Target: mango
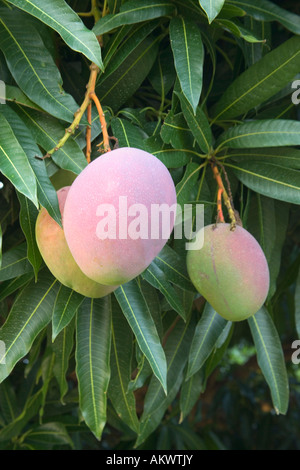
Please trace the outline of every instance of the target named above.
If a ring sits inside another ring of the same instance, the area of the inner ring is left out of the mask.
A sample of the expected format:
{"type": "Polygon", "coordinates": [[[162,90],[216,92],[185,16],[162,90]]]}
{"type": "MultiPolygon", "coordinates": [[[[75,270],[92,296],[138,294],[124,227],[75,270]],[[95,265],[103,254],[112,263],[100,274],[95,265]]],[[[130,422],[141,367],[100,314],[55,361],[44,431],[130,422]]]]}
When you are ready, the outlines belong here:
{"type": "MultiPolygon", "coordinates": [[[[42,208],[39,213],[36,222],[36,241],[41,254],[47,266],[51,272],[62,284],[87,297],[96,298],[103,297],[116,289],[117,286],[104,286],[88,278],[80,269],[76,263],[68,247],[63,230],[55,220],[51,217],[46,209],[42,208]]],[[[64,215],[64,207],[66,198],[70,187],[62,187],[57,193],[60,211],[63,219],[64,215]]]]}
{"type": "Polygon", "coordinates": [[[82,271],[90,278],[97,282],[107,285],[123,284],[134,278],[143,272],[166,244],[174,226],[177,200],[175,186],[168,170],[160,160],[151,154],[139,149],[127,147],[113,150],[96,158],[80,173],[72,184],[65,203],[63,227],[68,245],[73,256],[82,271]],[[160,207],[165,211],[164,217],[157,213],[160,207]]]}
{"type": "Polygon", "coordinates": [[[269,290],[269,268],[263,251],[256,239],[245,229],[238,225],[234,231],[230,231],[230,223],[221,223],[216,225],[209,225],[199,230],[196,236],[196,240],[199,244],[199,249],[189,250],[187,254],[187,267],[190,278],[196,289],[211,305],[220,316],[231,321],[241,321],[253,315],[261,308],[265,301],[269,290]],[[203,245],[201,248],[201,240],[203,240],[203,245]]]}

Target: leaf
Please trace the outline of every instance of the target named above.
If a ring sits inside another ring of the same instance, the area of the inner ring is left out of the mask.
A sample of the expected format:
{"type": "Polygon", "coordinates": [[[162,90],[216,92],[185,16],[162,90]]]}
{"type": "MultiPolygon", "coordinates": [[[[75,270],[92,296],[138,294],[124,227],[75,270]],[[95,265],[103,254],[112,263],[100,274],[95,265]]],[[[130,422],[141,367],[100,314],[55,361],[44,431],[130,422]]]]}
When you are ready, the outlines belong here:
{"type": "Polygon", "coordinates": [[[258,20],[265,21],[277,21],[289,30],[296,34],[300,34],[299,16],[286,10],[271,2],[267,0],[229,0],[228,4],[229,3],[241,8],[246,11],[247,14],[258,20]]]}
{"type": "Polygon", "coordinates": [[[78,106],[72,96],[64,92],[62,88],[62,79],[58,69],[51,55],[45,46],[39,33],[34,26],[22,12],[6,9],[0,9],[0,46],[4,53],[10,71],[21,90],[34,102],[50,114],[66,121],[72,122],[78,106]]]}
{"type": "Polygon", "coordinates": [[[155,325],[148,308],[147,304],[136,279],[120,286],[114,293],[117,300],[133,332],[140,348],[147,358],[155,375],[162,385],[166,392],[166,361],[165,356],[155,325]]]}
{"type": "Polygon", "coordinates": [[[4,116],[0,112],[0,171],[10,180],[17,190],[26,196],[38,207],[37,194],[37,187],[35,175],[29,163],[25,153],[18,141],[10,125],[4,116]]]}
{"type": "MultiPolygon", "coordinates": [[[[18,104],[16,110],[27,126],[30,130],[37,144],[47,151],[48,151],[55,147],[60,139],[65,133],[65,128],[55,119],[35,111],[29,112],[18,104]]],[[[62,148],[54,152],[52,156],[53,161],[61,168],[74,172],[75,174],[79,174],[87,165],[87,163],[83,153],[79,146],[71,136],[67,141],[62,148]]]]}
{"type": "Polygon", "coordinates": [[[14,388],[10,382],[7,380],[0,384],[0,404],[1,412],[7,424],[13,421],[19,413],[19,407],[16,395],[14,388]]]}
{"type": "Polygon", "coordinates": [[[52,346],[53,351],[55,354],[55,361],[53,367],[53,373],[58,383],[60,391],[60,400],[64,405],[64,397],[68,390],[68,384],[66,374],[68,370],[70,356],[72,352],[74,342],[75,320],[74,316],[71,322],[59,333],[54,342],[52,346]]]}
{"type": "Polygon", "coordinates": [[[134,447],[138,447],[157,427],[161,421],[167,408],[174,400],[182,382],[184,368],[186,364],[189,350],[192,333],[195,325],[193,320],[188,319],[186,323],[182,321],[178,321],[172,329],[166,342],[165,349],[168,366],[168,370],[167,374],[168,380],[168,394],[166,397],[160,383],[153,377],[149,384],[144,402],[144,407],[142,416],[140,420],[140,432],[134,447]]]}
{"type": "Polygon", "coordinates": [[[99,299],[90,299],[86,298],[80,307],[77,315],[76,336],[76,373],[78,380],[80,409],[86,423],[97,439],[100,440],[106,421],[107,392],[110,376],[111,318],[111,311],[110,296],[99,299]]]}
{"type": "Polygon", "coordinates": [[[300,269],[299,271],[296,282],[295,295],[295,321],[296,329],[298,336],[299,340],[300,338],[300,269]]]}
{"type": "Polygon", "coordinates": [[[203,385],[204,377],[203,378],[204,372],[202,368],[194,374],[188,379],[183,382],[180,392],[180,423],[188,416],[201,394],[203,385]]]}
{"type": "Polygon", "coordinates": [[[182,207],[191,200],[191,192],[194,188],[200,171],[200,167],[197,163],[191,162],[186,167],[184,175],[180,182],[176,186],[177,199],[177,203],[181,205],[182,207]]]}
{"type": "Polygon", "coordinates": [[[108,76],[104,74],[100,78],[96,87],[96,92],[101,103],[110,107],[115,112],[135,93],[149,73],[156,58],[158,50],[158,42],[161,38],[158,36],[154,38],[149,36],[137,46],[115,71],[108,76]]]}
{"type": "Polygon", "coordinates": [[[174,7],[171,2],[160,0],[144,0],[142,5],[138,0],[130,0],[120,7],[120,13],[113,14],[111,13],[106,15],[98,20],[93,29],[94,33],[98,36],[108,32],[120,26],[130,24],[135,24],[144,21],[150,20],[155,18],[172,14],[174,7]]]}
{"type": "Polygon", "coordinates": [[[269,148],[259,148],[247,149],[231,150],[226,154],[226,158],[233,160],[239,163],[257,161],[263,163],[269,163],[290,168],[296,169],[300,169],[300,150],[290,147],[275,148],[271,147],[269,148]]]}
{"type": "Polygon", "coordinates": [[[56,448],[61,448],[67,446],[74,449],[74,445],[71,438],[68,433],[65,426],[60,422],[48,422],[43,424],[32,426],[28,431],[24,437],[26,438],[22,440],[22,447],[27,447],[31,449],[38,450],[52,450],[56,448]]]}
{"type": "Polygon", "coordinates": [[[208,302],[206,304],[203,313],[197,325],[194,336],[193,338],[189,355],[188,370],[186,378],[188,379],[201,369],[206,360],[212,352],[218,339],[229,322],[218,315],[208,302]]]}
{"type": "Polygon", "coordinates": [[[45,162],[35,157],[42,157],[42,154],[39,148],[36,144],[28,128],[16,112],[14,112],[9,106],[2,105],[0,109],[14,131],[15,135],[27,156],[29,162],[36,176],[37,190],[37,197],[40,204],[47,209],[48,212],[54,220],[61,225],[61,216],[56,192],[52,185],[47,173],[45,162]]]}
{"type": "Polygon", "coordinates": [[[91,31],[87,29],[79,17],[64,0],[56,0],[46,3],[42,0],[9,0],[10,3],[34,16],[51,28],[58,32],[58,33],[70,48],[83,54],[91,61],[95,63],[102,70],[101,50],[95,34],[91,31]]]}
{"type": "Polygon", "coordinates": [[[32,101],[22,92],[20,88],[6,84],[5,83],[5,87],[0,87],[0,100],[8,101],[17,103],[23,106],[26,106],[30,108],[35,109],[39,111],[43,111],[37,104],[32,101]]]}
{"type": "Polygon", "coordinates": [[[30,273],[32,273],[32,266],[29,261],[27,257],[27,247],[25,243],[23,243],[7,251],[3,254],[2,265],[0,271],[0,281],[4,281],[7,280],[30,273]]]}
{"type": "Polygon", "coordinates": [[[111,125],[114,137],[118,138],[118,143],[119,147],[129,147],[138,148],[144,150],[144,140],[146,136],[144,132],[138,127],[134,125],[128,121],[124,119],[116,118],[111,119],[111,125]]]}
{"type": "Polygon", "coordinates": [[[218,15],[222,9],[225,2],[225,0],[199,0],[200,5],[206,13],[209,23],[213,23],[212,22],[218,15]]]}
{"type": "Polygon", "coordinates": [[[257,146],[264,147],[274,147],[294,145],[300,145],[300,124],[298,121],[279,119],[278,120],[270,119],[266,120],[260,120],[250,121],[243,124],[232,127],[223,133],[218,139],[216,143],[218,150],[225,147],[234,148],[256,148],[257,146]]]}
{"type": "Polygon", "coordinates": [[[51,276],[47,270],[43,270],[39,275],[39,282],[31,281],[22,291],[15,301],[6,321],[0,330],[0,337],[5,345],[5,351],[3,357],[0,358],[0,363],[2,362],[0,369],[0,383],[10,374],[16,363],[30,350],[34,340],[42,329],[50,322],[54,303],[58,286],[58,281],[51,276]]]}
{"type": "Polygon", "coordinates": [[[155,263],[163,272],[168,280],[176,285],[182,289],[190,291],[195,293],[195,289],[191,281],[187,272],[186,264],[186,260],[168,245],[165,245],[155,259],[155,263]]]}
{"type": "Polygon", "coordinates": [[[257,351],[257,357],[258,363],[267,382],[270,388],[273,404],[277,414],[286,414],[289,400],[289,387],[286,368],[281,344],[279,336],[274,324],[267,310],[263,306],[256,314],[247,320],[250,327],[251,332],[257,351]]]}
{"type": "Polygon", "coordinates": [[[111,368],[111,377],[108,391],[108,395],[115,409],[122,421],[126,423],[133,431],[138,432],[139,424],[136,412],[136,404],[134,395],[132,391],[128,391],[128,387],[131,379],[131,367],[133,352],[133,348],[132,333],[128,324],[118,305],[114,305],[112,316],[112,323],[111,327],[112,331],[111,368]]]}
{"type": "Polygon", "coordinates": [[[259,105],[274,95],[279,91],[293,79],[299,71],[300,59],[300,36],[295,36],[285,42],[267,54],[254,64],[242,73],[231,83],[217,103],[212,108],[211,113],[214,122],[218,120],[227,120],[245,113],[259,105]]]}
{"type": "Polygon", "coordinates": [[[84,299],[82,295],[63,285],[62,284],[59,288],[55,302],[52,320],[52,341],[54,341],[58,335],[70,322],[84,299]]]}
{"type": "Polygon", "coordinates": [[[209,152],[212,144],[212,133],[206,116],[202,110],[198,105],[196,109],[196,113],[194,113],[190,105],[186,99],[182,94],[178,94],[180,100],[183,113],[188,125],[192,132],[202,151],[206,154],[209,152]]]}
{"type": "Polygon", "coordinates": [[[296,204],[300,204],[300,175],[298,170],[291,169],[266,163],[256,162],[246,162],[233,165],[234,164],[226,164],[226,167],[232,168],[239,180],[249,188],[263,195],[279,200],[289,202],[296,204]]]}
{"type": "Polygon", "coordinates": [[[185,320],[186,316],[181,300],[172,286],[168,281],[167,277],[162,270],[156,263],[156,259],[154,259],[150,265],[142,274],[142,278],[148,282],[154,287],[160,290],[168,302],[171,307],[185,320]]]}
{"type": "Polygon", "coordinates": [[[33,278],[34,274],[33,272],[29,272],[29,273],[15,277],[15,278],[11,279],[1,282],[0,289],[0,302],[20,288],[24,286],[26,284],[33,278]]]}
{"type": "Polygon", "coordinates": [[[251,30],[249,30],[240,24],[237,20],[219,19],[216,22],[219,26],[233,34],[235,37],[244,39],[246,41],[252,44],[255,43],[264,43],[267,41],[263,38],[261,38],[255,35],[254,34],[251,30]]]}
{"type": "Polygon", "coordinates": [[[9,422],[7,426],[1,428],[0,433],[0,442],[6,441],[10,440],[16,436],[19,436],[22,430],[30,420],[34,416],[37,414],[41,404],[42,398],[42,390],[40,389],[33,395],[28,397],[21,412],[18,414],[14,420],[9,422]]]}
{"type": "Polygon", "coordinates": [[[35,225],[38,211],[31,201],[24,196],[18,192],[18,197],[20,204],[20,210],[19,215],[20,225],[25,236],[27,244],[27,255],[28,259],[33,267],[35,274],[35,278],[37,281],[37,275],[42,263],[42,258],[37,245],[35,235],[35,225]]]}
{"type": "Polygon", "coordinates": [[[185,165],[190,162],[191,158],[197,153],[192,150],[188,149],[176,149],[170,148],[164,143],[159,135],[155,135],[148,138],[143,142],[145,150],[152,154],[162,161],[167,168],[179,168],[185,165]]]}
{"type": "Polygon", "coordinates": [[[170,24],[170,37],[171,43],[177,75],[179,79],[182,91],[190,104],[195,115],[202,88],[204,50],[200,31],[197,24],[192,21],[182,17],[172,17],[170,24]]]}

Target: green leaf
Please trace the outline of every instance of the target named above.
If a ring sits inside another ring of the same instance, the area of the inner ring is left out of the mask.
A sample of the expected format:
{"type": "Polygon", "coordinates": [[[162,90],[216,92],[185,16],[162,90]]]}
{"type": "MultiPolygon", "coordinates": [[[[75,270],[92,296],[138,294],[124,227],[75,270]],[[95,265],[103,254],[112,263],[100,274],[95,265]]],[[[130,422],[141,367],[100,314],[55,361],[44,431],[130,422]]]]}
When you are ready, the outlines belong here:
{"type": "Polygon", "coordinates": [[[199,155],[195,151],[188,149],[176,149],[170,148],[164,143],[159,135],[154,135],[143,141],[144,149],[155,156],[164,163],[167,168],[179,168],[189,163],[191,159],[194,155],[199,155]]]}
{"type": "Polygon", "coordinates": [[[30,350],[34,340],[42,329],[46,327],[51,320],[52,312],[58,286],[58,282],[51,276],[47,270],[43,270],[39,275],[38,284],[33,280],[25,287],[15,301],[6,321],[0,330],[0,337],[5,345],[5,351],[3,357],[0,358],[0,363],[2,362],[0,369],[0,383],[10,374],[16,363],[30,350]]]}
{"type": "Polygon", "coordinates": [[[172,285],[171,285],[162,269],[156,264],[156,258],[142,274],[142,278],[148,282],[154,287],[160,290],[171,307],[186,321],[186,313],[183,307],[181,300],[172,285]]]}
{"type": "Polygon", "coordinates": [[[111,377],[108,391],[108,395],[118,415],[133,431],[138,432],[139,424],[136,413],[136,404],[134,395],[132,391],[128,391],[128,387],[131,379],[131,367],[133,352],[133,336],[129,326],[123,314],[118,305],[113,305],[112,322],[111,328],[112,334],[111,359],[111,377]]]}
{"type": "Polygon", "coordinates": [[[36,17],[58,33],[70,48],[83,54],[91,61],[95,63],[101,70],[103,66],[101,58],[101,49],[94,33],[87,29],[79,17],[64,0],[56,0],[46,3],[42,0],[8,0],[17,7],[36,17]]]}
{"type": "Polygon", "coordinates": [[[296,34],[300,34],[300,29],[299,16],[284,9],[270,1],[266,0],[228,0],[228,3],[232,4],[245,10],[247,14],[258,20],[265,21],[277,21],[283,25],[286,28],[296,34]]]}
{"type": "Polygon", "coordinates": [[[15,390],[11,383],[7,380],[0,384],[0,404],[1,414],[3,414],[4,419],[7,424],[15,420],[19,413],[20,412],[15,390]]]}
{"type": "Polygon", "coordinates": [[[144,408],[142,416],[140,420],[140,430],[138,438],[135,444],[135,447],[139,446],[157,427],[161,421],[166,409],[173,401],[177,394],[183,379],[183,372],[187,361],[191,338],[195,325],[193,320],[189,320],[185,323],[182,321],[178,321],[170,333],[166,342],[165,349],[168,367],[167,373],[168,381],[168,394],[166,397],[160,383],[154,377],[152,378],[148,387],[144,403],[144,408]]]}
{"type": "Polygon", "coordinates": [[[172,14],[175,6],[170,2],[162,0],[144,0],[142,5],[138,0],[130,0],[120,7],[120,13],[113,14],[111,13],[106,15],[96,23],[93,29],[94,33],[98,36],[108,32],[122,25],[133,24],[172,14]]]}
{"type": "Polygon", "coordinates": [[[197,325],[191,346],[188,365],[187,379],[188,379],[201,369],[206,360],[212,352],[218,339],[229,322],[224,319],[207,303],[206,304],[203,313],[197,325]]]}
{"type": "Polygon", "coordinates": [[[250,121],[243,124],[232,127],[223,133],[215,143],[219,150],[225,147],[234,148],[256,148],[257,146],[264,147],[274,147],[294,145],[300,145],[300,122],[292,120],[277,119],[277,120],[270,119],[266,120],[260,120],[250,121]]]}
{"type": "Polygon", "coordinates": [[[0,113],[0,171],[10,180],[17,190],[26,196],[38,207],[37,194],[37,185],[35,175],[29,163],[26,155],[23,149],[19,143],[9,123],[6,119],[3,114],[0,113]]]}
{"type": "Polygon", "coordinates": [[[79,108],[72,96],[64,92],[62,88],[62,79],[54,61],[51,55],[45,46],[39,33],[34,26],[23,13],[16,11],[5,9],[0,9],[0,47],[3,51],[10,71],[21,90],[34,102],[50,114],[69,122],[73,121],[75,111],[79,108]]]}
{"type": "Polygon", "coordinates": [[[295,295],[295,321],[296,329],[298,336],[299,340],[300,338],[300,269],[299,271],[296,282],[295,295]]]}
{"type": "Polygon", "coordinates": [[[188,379],[183,382],[180,392],[180,423],[188,416],[197,401],[200,397],[202,390],[203,383],[204,379],[204,373],[203,369],[201,369],[194,374],[188,379]]]}
{"type": "Polygon", "coordinates": [[[14,102],[19,104],[23,106],[26,106],[30,108],[35,109],[39,111],[43,111],[37,104],[32,101],[22,92],[20,88],[6,84],[5,83],[5,87],[0,87],[0,100],[4,100],[7,102],[14,102]]]}
{"type": "Polygon", "coordinates": [[[212,133],[207,118],[205,114],[198,105],[196,109],[196,113],[194,113],[189,103],[183,95],[184,94],[178,94],[180,100],[183,113],[188,125],[192,132],[202,151],[206,154],[210,151],[210,148],[212,144],[212,133]]]}
{"type": "Polygon", "coordinates": [[[222,9],[225,2],[225,0],[199,0],[200,5],[206,13],[209,23],[213,23],[212,22],[222,9]]]}
{"type": "Polygon", "coordinates": [[[231,83],[218,102],[212,108],[211,113],[213,117],[213,122],[220,120],[227,120],[245,113],[264,102],[285,87],[296,75],[299,71],[300,61],[300,36],[295,36],[285,42],[267,54],[241,74],[231,83]]]}
{"type": "Polygon", "coordinates": [[[185,258],[180,255],[168,245],[165,245],[155,259],[155,263],[163,272],[168,280],[176,285],[182,289],[190,291],[195,293],[195,289],[191,281],[187,272],[186,266],[186,262],[185,258]]]}
{"type": "Polygon", "coordinates": [[[52,341],[54,341],[59,333],[68,325],[74,316],[84,299],[82,295],[63,285],[62,284],[59,288],[57,296],[55,302],[52,320],[52,341]]]}
{"type": "Polygon", "coordinates": [[[56,192],[52,185],[47,173],[45,162],[35,157],[42,157],[42,154],[39,148],[36,144],[30,131],[20,117],[9,106],[1,105],[0,110],[3,114],[13,129],[15,135],[27,156],[29,162],[36,176],[37,188],[37,197],[40,204],[47,209],[48,212],[54,220],[61,225],[61,216],[56,192]]]}
{"type": "Polygon", "coordinates": [[[43,424],[32,426],[25,435],[22,441],[22,447],[37,450],[51,450],[59,448],[64,448],[66,445],[70,448],[75,448],[71,438],[68,433],[63,423],[59,422],[48,422],[43,424]]]}
{"type": "Polygon", "coordinates": [[[1,282],[0,289],[0,301],[4,300],[7,297],[26,284],[33,278],[34,274],[33,272],[29,272],[29,273],[15,277],[15,278],[11,279],[1,282]]]}
{"type": "Polygon", "coordinates": [[[78,380],[80,409],[86,423],[97,439],[100,440],[106,421],[107,397],[107,392],[110,376],[110,358],[111,336],[111,307],[110,296],[99,299],[90,299],[86,298],[79,308],[77,316],[76,335],[76,373],[78,380]]]}
{"type": "Polygon", "coordinates": [[[259,148],[247,149],[231,150],[226,153],[226,158],[233,160],[239,163],[247,162],[251,162],[255,161],[263,163],[269,163],[290,168],[295,169],[300,169],[300,150],[290,147],[274,148],[259,148]]]}
{"type": "Polygon", "coordinates": [[[59,333],[54,342],[52,346],[53,350],[55,354],[55,361],[53,367],[53,373],[58,383],[60,391],[60,398],[62,403],[64,403],[64,397],[68,391],[68,384],[66,376],[69,366],[69,361],[73,348],[74,340],[75,322],[75,318],[74,316],[72,321],[59,333]]]}
{"type": "Polygon", "coordinates": [[[38,213],[37,209],[29,199],[22,195],[23,194],[17,193],[20,204],[20,210],[19,215],[20,225],[25,236],[27,244],[27,255],[28,259],[32,265],[35,273],[35,277],[37,281],[37,275],[42,263],[42,258],[37,245],[35,235],[35,228],[36,220],[38,213]]]}
{"type": "Polygon", "coordinates": [[[119,10],[122,2],[120,1],[122,0],[108,0],[109,13],[110,12],[112,14],[116,14],[119,10]]]}
{"type": "Polygon", "coordinates": [[[96,87],[96,92],[101,103],[110,107],[113,111],[117,111],[136,91],[140,86],[149,73],[156,58],[158,50],[158,42],[161,38],[158,36],[154,38],[149,36],[136,47],[130,54],[120,65],[117,69],[106,77],[106,73],[101,76],[96,87]]]}
{"type": "Polygon", "coordinates": [[[200,167],[197,163],[191,162],[186,167],[184,175],[180,182],[176,186],[177,199],[177,203],[181,205],[182,207],[191,200],[191,193],[194,188],[200,172],[200,167]]]}
{"type": "Polygon", "coordinates": [[[105,79],[122,65],[122,64],[130,55],[150,34],[159,24],[159,20],[154,20],[146,23],[139,24],[135,27],[122,27],[118,33],[113,39],[111,44],[109,43],[106,48],[106,54],[104,59],[105,69],[105,79]],[[124,34],[126,32],[129,34],[124,34]]]}
{"type": "Polygon", "coordinates": [[[149,311],[149,309],[137,280],[135,279],[125,284],[120,286],[114,293],[117,300],[133,332],[140,348],[147,358],[155,375],[162,385],[166,392],[166,361],[164,352],[153,320],[149,311]]]}
{"type": "Polygon", "coordinates": [[[0,281],[4,281],[29,273],[33,273],[32,266],[29,261],[27,257],[27,247],[25,243],[13,248],[3,254],[2,265],[0,271],[0,281]]]}
{"type": "MultiPolygon", "coordinates": [[[[65,133],[65,128],[55,119],[35,111],[29,112],[18,104],[16,110],[27,126],[30,130],[37,144],[41,146],[46,152],[55,147],[60,139],[65,133]]],[[[54,152],[52,156],[53,161],[61,168],[71,171],[76,174],[79,174],[87,165],[85,157],[77,142],[71,137],[70,137],[61,149],[54,152]]]]}
{"type": "Polygon", "coordinates": [[[18,414],[14,420],[9,422],[7,426],[1,428],[0,433],[0,442],[11,440],[13,438],[20,435],[22,430],[34,415],[35,417],[38,412],[41,404],[42,398],[42,390],[40,389],[33,395],[28,397],[21,412],[18,414]]]}
{"type": "Polygon", "coordinates": [[[258,363],[267,382],[270,388],[273,404],[277,414],[286,414],[289,401],[289,387],[285,362],[282,348],[277,330],[267,310],[263,307],[253,316],[247,320],[249,324],[251,332],[257,351],[257,357],[258,363]]]}
{"type": "Polygon", "coordinates": [[[289,202],[296,204],[300,204],[300,175],[298,170],[291,169],[276,165],[258,162],[244,162],[246,163],[230,164],[226,164],[226,167],[232,168],[235,174],[241,182],[251,189],[263,195],[279,200],[289,202]]]}
{"type": "Polygon", "coordinates": [[[249,30],[240,24],[237,20],[219,19],[216,22],[217,24],[227,31],[228,31],[234,35],[235,37],[244,39],[246,41],[252,44],[255,43],[265,43],[266,40],[255,35],[254,34],[251,30],[249,30]]]}
{"type": "Polygon", "coordinates": [[[111,125],[114,137],[118,138],[118,143],[119,147],[129,147],[138,148],[144,150],[144,140],[146,136],[144,132],[138,127],[131,123],[127,120],[118,118],[116,117],[111,120],[111,125]]]}
{"type": "Polygon", "coordinates": [[[197,24],[190,20],[180,17],[173,17],[170,23],[170,35],[171,45],[174,57],[175,67],[180,83],[182,91],[190,104],[195,115],[202,88],[204,50],[200,31],[197,24]]]}

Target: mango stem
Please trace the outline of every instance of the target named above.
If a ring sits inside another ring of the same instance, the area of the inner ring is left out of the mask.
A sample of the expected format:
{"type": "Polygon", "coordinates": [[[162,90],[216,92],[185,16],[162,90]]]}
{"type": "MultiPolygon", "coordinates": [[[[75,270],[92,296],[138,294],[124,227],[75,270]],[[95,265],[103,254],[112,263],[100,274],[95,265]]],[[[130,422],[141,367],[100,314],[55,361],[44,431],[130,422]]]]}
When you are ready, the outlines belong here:
{"type": "Polygon", "coordinates": [[[220,173],[216,164],[213,160],[211,157],[210,162],[213,173],[218,185],[219,190],[218,191],[218,216],[221,217],[219,221],[224,222],[224,218],[221,205],[221,201],[219,204],[219,199],[222,196],[225,205],[228,211],[228,214],[231,221],[230,228],[231,231],[234,231],[236,227],[237,223],[235,215],[235,212],[230,199],[226,190],[223,183],[220,173]],[[221,219],[223,216],[223,220],[221,219]]]}

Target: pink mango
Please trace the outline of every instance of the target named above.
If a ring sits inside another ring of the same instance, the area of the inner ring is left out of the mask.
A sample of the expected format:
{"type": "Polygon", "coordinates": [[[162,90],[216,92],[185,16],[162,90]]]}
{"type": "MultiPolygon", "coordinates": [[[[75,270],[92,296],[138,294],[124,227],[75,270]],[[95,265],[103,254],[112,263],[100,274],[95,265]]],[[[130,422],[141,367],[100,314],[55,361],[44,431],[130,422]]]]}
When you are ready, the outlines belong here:
{"type": "MultiPolygon", "coordinates": [[[[72,256],[67,244],[63,230],[53,218],[49,214],[45,208],[42,208],[36,220],[36,240],[41,254],[47,266],[51,272],[62,284],[87,297],[99,298],[104,296],[115,290],[117,286],[104,286],[88,278],[80,269],[72,256]]],[[[70,187],[63,187],[57,193],[60,211],[63,219],[64,215],[64,207],[66,198],[70,187]]]]}
{"type": "Polygon", "coordinates": [[[167,242],[174,225],[177,199],[175,187],[169,171],[159,159],[147,152],[134,148],[119,148],[100,156],[89,164],[78,176],[72,184],[65,205],[63,226],[67,242],[74,259],[85,274],[96,282],[109,285],[126,283],[137,276],[145,270],[167,242]],[[163,223],[151,211],[162,204],[166,204],[166,216],[163,223]],[[167,211],[175,205],[175,211],[167,211]]]}
{"type": "Polygon", "coordinates": [[[201,249],[187,251],[187,267],[190,278],[198,292],[208,301],[218,314],[228,320],[235,321],[243,320],[255,314],[265,302],[269,288],[269,271],[267,261],[262,249],[257,241],[250,233],[240,226],[236,227],[235,231],[230,231],[230,224],[221,223],[216,226],[210,225],[202,228],[195,237],[199,240],[204,233],[204,242],[201,249]]]}

